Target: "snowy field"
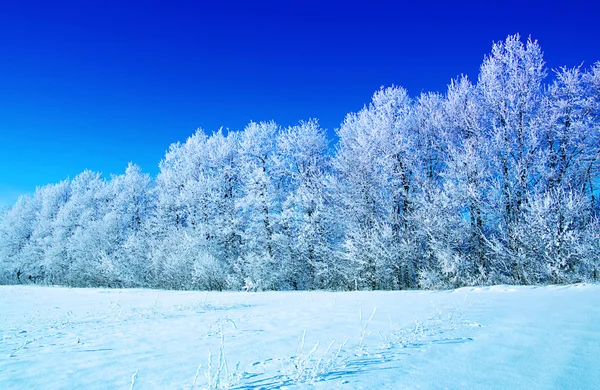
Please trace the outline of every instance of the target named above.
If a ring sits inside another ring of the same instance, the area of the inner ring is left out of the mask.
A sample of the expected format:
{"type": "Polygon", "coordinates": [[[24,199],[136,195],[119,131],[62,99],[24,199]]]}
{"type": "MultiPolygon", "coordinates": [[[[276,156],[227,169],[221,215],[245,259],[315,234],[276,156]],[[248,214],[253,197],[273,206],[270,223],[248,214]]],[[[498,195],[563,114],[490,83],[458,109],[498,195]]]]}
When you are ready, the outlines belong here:
{"type": "Polygon", "coordinates": [[[217,388],[251,389],[304,388],[389,389],[600,389],[600,285],[582,285],[571,286],[466,288],[439,292],[277,292],[255,293],[179,292],[144,290],[75,289],[22,286],[0,286],[0,389],[166,389],[217,388]]]}

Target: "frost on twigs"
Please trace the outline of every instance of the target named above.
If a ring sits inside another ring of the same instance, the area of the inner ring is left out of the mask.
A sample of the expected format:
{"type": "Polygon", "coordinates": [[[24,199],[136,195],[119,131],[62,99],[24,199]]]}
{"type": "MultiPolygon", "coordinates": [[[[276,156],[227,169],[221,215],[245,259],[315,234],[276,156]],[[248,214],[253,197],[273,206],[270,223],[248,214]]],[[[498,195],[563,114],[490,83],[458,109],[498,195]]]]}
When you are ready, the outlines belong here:
{"type": "MultiPolygon", "coordinates": [[[[207,389],[213,390],[226,389],[232,388],[239,383],[241,379],[241,375],[239,372],[239,362],[232,368],[229,367],[226,357],[225,350],[224,334],[221,330],[220,344],[218,357],[215,362],[211,351],[209,349],[207,367],[204,373],[207,383],[207,389]]],[[[200,365],[194,378],[193,387],[196,382],[200,367],[200,365]]]]}

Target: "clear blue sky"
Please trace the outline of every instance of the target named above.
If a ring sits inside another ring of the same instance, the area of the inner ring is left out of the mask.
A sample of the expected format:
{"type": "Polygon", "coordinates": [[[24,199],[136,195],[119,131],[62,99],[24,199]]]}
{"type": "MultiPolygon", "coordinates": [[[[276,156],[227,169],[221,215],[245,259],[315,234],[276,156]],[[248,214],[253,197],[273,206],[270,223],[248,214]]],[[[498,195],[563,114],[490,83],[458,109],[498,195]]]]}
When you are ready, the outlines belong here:
{"type": "Polygon", "coordinates": [[[183,141],[199,127],[211,132],[219,128],[242,129],[249,121],[274,120],[286,126],[315,116],[332,134],[347,112],[359,110],[379,86],[395,84],[406,87],[413,96],[423,91],[444,91],[450,79],[464,72],[474,79],[485,54],[489,53],[492,43],[516,32],[540,40],[549,68],[600,61],[600,8],[597,1],[529,2],[525,1],[449,2],[305,1],[243,2],[219,1],[57,1],[0,0],[0,207],[14,202],[20,193],[31,193],[35,187],[76,175],[86,168],[108,174],[122,172],[131,160],[153,175],[158,172],[158,163],[171,142],[183,141]]]}

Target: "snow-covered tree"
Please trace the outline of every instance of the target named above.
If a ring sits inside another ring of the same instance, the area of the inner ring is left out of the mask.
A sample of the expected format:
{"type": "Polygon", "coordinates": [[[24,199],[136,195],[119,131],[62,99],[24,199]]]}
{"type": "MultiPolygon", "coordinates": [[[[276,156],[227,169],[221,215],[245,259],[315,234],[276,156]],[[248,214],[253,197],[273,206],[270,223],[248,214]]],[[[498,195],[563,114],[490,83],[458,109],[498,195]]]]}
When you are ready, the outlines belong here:
{"type": "MultiPolygon", "coordinates": [[[[523,216],[516,228],[518,233],[518,250],[516,254],[517,265],[522,274],[520,282],[524,284],[553,283],[569,283],[597,279],[600,264],[598,260],[600,251],[599,226],[597,218],[593,216],[586,198],[584,194],[557,188],[530,198],[524,208],[523,216]]],[[[497,255],[502,258],[503,253],[497,255]]]]}
{"type": "Polygon", "coordinates": [[[53,237],[53,224],[62,207],[67,203],[70,197],[70,183],[67,179],[54,185],[48,185],[37,189],[34,195],[35,198],[39,198],[40,206],[33,232],[32,231],[31,241],[35,246],[36,255],[34,260],[41,265],[39,277],[46,283],[64,283],[64,281],[57,279],[58,271],[54,267],[54,258],[52,257],[53,237]]]}
{"type": "MultiPolygon", "coordinates": [[[[240,198],[240,183],[238,165],[238,152],[239,132],[230,132],[225,136],[220,130],[207,139],[207,169],[211,183],[210,203],[212,210],[210,227],[211,247],[211,257],[205,257],[210,260],[209,268],[214,266],[211,264],[218,264],[228,275],[232,275],[235,264],[241,254],[242,232],[240,227],[241,219],[236,212],[236,204],[240,198]]],[[[233,278],[229,278],[228,285],[234,287],[239,284],[233,278]]]]}
{"type": "Polygon", "coordinates": [[[545,65],[541,49],[537,42],[530,39],[524,44],[517,34],[493,45],[491,54],[485,58],[480,70],[478,85],[479,96],[483,105],[485,122],[492,144],[495,174],[498,184],[499,215],[508,230],[519,220],[521,210],[527,195],[539,181],[537,174],[541,143],[538,126],[538,115],[542,105],[543,91],[542,82],[546,76],[545,65]]]}
{"type": "MultiPolygon", "coordinates": [[[[474,87],[467,77],[462,76],[449,85],[444,104],[444,121],[448,139],[446,143],[448,149],[446,162],[447,168],[445,175],[444,192],[449,196],[461,217],[464,230],[452,232],[457,236],[464,234],[462,245],[462,255],[469,260],[461,265],[468,267],[462,270],[462,274],[469,273],[471,278],[485,278],[491,270],[490,260],[486,252],[486,234],[489,234],[491,221],[485,219],[490,215],[490,184],[493,178],[491,174],[489,161],[491,140],[486,132],[482,122],[483,111],[474,87]]],[[[459,270],[452,264],[452,270],[459,270]]]]}
{"type": "Polygon", "coordinates": [[[285,237],[289,250],[284,271],[286,279],[293,289],[327,288],[334,279],[333,249],[331,240],[334,221],[326,185],[326,174],[329,162],[326,153],[328,145],[325,132],[314,119],[288,128],[279,134],[277,141],[278,159],[280,175],[283,179],[282,187],[285,193],[285,198],[282,206],[281,225],[282,233],[285,237]]]}
{"type": "Polygon", "coordinates": [[[273,122],[252,122],[240,133],[239,148],[239,160],[238,171],[240,183],[240,196],[236,205],[242,233],[242,254],[236,268],[236,272],[243,280],[245,285],[263,289],[275,289],[280,288],[282,268],[285,263],[287,243],[282,242],[285,237],[280,234],[280,223],[283,183],[280,170],[278,171],[276,144],[277,136],[281,130],[279,126],[273,122]]]}
{"type": "MultiPolygon", "coordinates": [[[[220,130],[211,136],[206,136],[200,129],[183,144],[172,144],[161,164],[155,187],[156,211],[152,221],[153,231],[153,253],[152,258],[154,278],[159,285],[167,280],[170,285],[180,288],[191,288],[192,270],[201,268],[189,254],[196,253],[202,259],[210,258],[223,269],[225,274],[231,270],[233,261],[238,255],[240,242],[235,213],[235,204],[237,193],[237,174],[235,168],[237,139],[235,133],[225,137],[220,130]],[[188,281],[180,285],[173,281],[183,276],[188,281]],[[176,248],[179,241],[186,243],[182,248],[176,248]]],[[[196,287],[203,284],[224,286],[224,281],[199,281],[197,277],[195,281],[196,287]]]]}
{"type": "Polygon", "coordinates": [[[114,269],[115,277],[111,284],[129,287],[144,285],[148,285],[149,266],[150,260],[148,256],[149,248],[149,227],[155,203],[153,196],[152,179],[148,174],[144,174],[138,166],[130,163],[122,175],[113,176],[107,188],[110,199],[109,209],[102,222],[111,238],[109,242],[110,247],[104,249],[104,255],[111,259],[114,269]]]}
{"type": "Polygon", "coordinates": [[[341,256],[350,268],[346,272],[348,278],[358,286],[372,289],[385,287],[377,282],[382,278],[388,278],[387,287],[395,286],[400,287],[416,286],[416,266],[413,246],[407,233],[409,218],[412,207],[412,197],[415,190],[414,174],[416,162],[414,152],[415,139],[412,124],[412,103],[405,89],[393,87],[376,91],[369,106],[356,113],[348,114],[337,133],[339,140],[333,164],[339,180],[334,193],[345,235],[341,249],[341,256]],[[383,256],[374,252],[372,248],[387,247],[389,242],[401,245],[383,256]]]}
{"type": "Polygon", "coordinates": [[[599,140],[596,119],[593,114],[594,108],[594,100],[587,91],[585,79],[586,73],[582,72],[579,66],[571,69],[563,68],[556,71],[556,77],[553,83],[549,88],[547,99],[547,113],[544,137],[546,144],[546,162],[543,173],[547,192],[559,189],[572,190],[580,192],[589,184],[589,173],[594,164],[594,160],[597,156],[599,140]]]}
{"type": "MultiPolygon", "coordinates": [[[[530,39],[524,44],[518,34],[509,37],[504,41],[493,44],[491,55],[486,57],[481,67],[477,86],[484,112],[484,121],[491,144],[490,154],[493,164],[495,214],[491,218],[502,222],[503,235],[508,240],[505,244],[508,251],[515,253],[518,237],[515,228],[520,221],[521,215],[529,194],[533,194],[540,180],[539,174],[540,170],[542,140],[540,139],[539,118],[543,105],[543,81],[546,76],[545,66],[541,49],[537,42],[530,39]]],[[[522,278],[521,270],[515,265],[512,269],[514,279],[522,278]]]]}
{"type": "Polygon", "coordinates": [[[582,77],[584,85],[584,92],[587,97],[586,107],[590,118],[588,121],[590,134],[586,138],[588,147],[586,151],[587,179],[586,190],[590,198],[592,206],[595,210],[596,215],[600,215],[600,61],[595,63],[589,71],[586,71],[582,77]]]}
{"type": "Polygon", "coordinates": [[[31,240],[32,235],[35,228],[36,218],[40,208],[39,198],[24,195],[20,197],[12,208],[6,212],[0,220],[0,271],[1,269],[0,277],[3,283],[34,283],[41,274],[41,263],[30,262],[31,258],[30,254],[34,249],[31,240]]]}

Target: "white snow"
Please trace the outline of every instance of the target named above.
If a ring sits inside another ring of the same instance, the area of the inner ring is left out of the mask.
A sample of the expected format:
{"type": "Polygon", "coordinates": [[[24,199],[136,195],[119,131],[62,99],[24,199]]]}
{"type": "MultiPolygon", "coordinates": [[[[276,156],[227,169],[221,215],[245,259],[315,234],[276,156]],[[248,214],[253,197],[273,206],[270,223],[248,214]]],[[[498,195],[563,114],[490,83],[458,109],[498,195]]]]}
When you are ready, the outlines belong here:
{"type": "Polygon", "coordinates": [[[0,389],[122,389],[259,388],[436,389],[591,389],[600,388],[600,285],[579,284],[568,286],[530,287],[498,286],[435,292],[283,292],[249,293],[183,292],[144,290],[75,289],[25,286],[0,286],[0,389]]]}

